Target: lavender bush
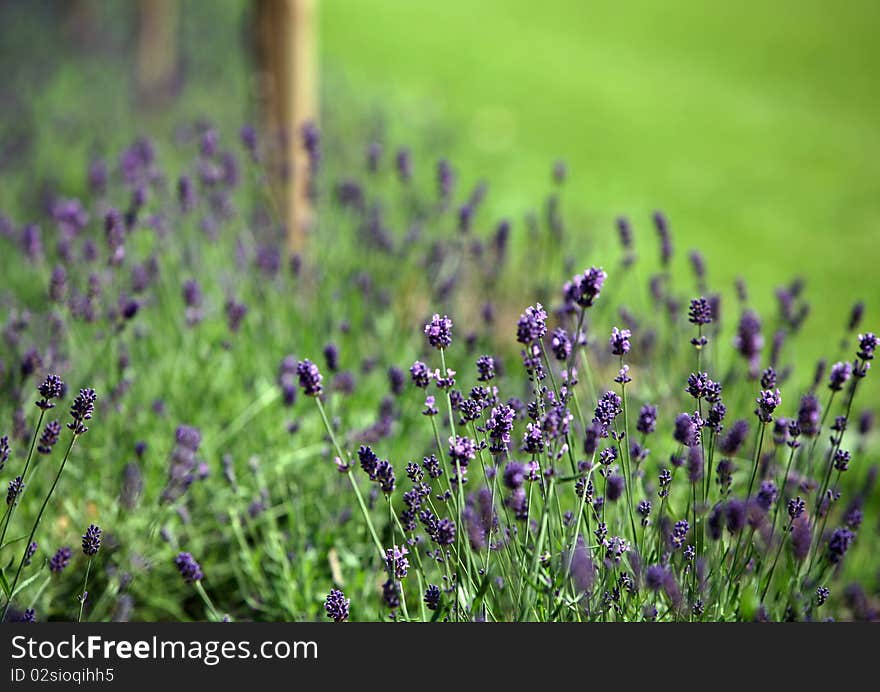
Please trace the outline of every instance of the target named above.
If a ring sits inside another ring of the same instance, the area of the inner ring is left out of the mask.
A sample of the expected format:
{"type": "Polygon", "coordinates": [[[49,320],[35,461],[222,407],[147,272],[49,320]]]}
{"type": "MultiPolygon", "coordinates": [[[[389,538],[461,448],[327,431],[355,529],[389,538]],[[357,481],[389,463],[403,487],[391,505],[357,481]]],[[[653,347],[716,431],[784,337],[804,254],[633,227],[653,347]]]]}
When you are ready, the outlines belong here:
{"type": "Polygon", "coordinates": [[[309,186],[317,214],[304,255],[287,255],[272,183],[287,174],[277,139],[244,127],[236,137],[201,122],[181,129],[174,145],[186,160],[163,165],[158,144],[142,137],[116,156],[91,159],[80,190],[58,190],[0,220],[3,250],[10,259],[0,369],[0,466],[7,492],[0,538],[4,615],[7,619],[253,619],[491,621],[806,620],[878,618],[873,413],[861,407],[877,398],[870,371],[877,344],[858,302],[828,339],[826,360],[806,363],[796,347],[809,308],[801,279],[779,287],[775,315],[750,300],[744,279],[727,291],[712,285],[703,255],[691,251],[689,274],[676,267],[672,221],[657,211],[650,234],[624,217],[615,222],[620,248],[607,247],[571,233],[562,212],[567,169],[554,165],[544,215],[527,214],[523,223],[491,218],[485,182],[467,188],[452,162],[422,160],[419,151],[374,140],[355,147],[310,125],[297,134],[310,159],[309,186]]]}

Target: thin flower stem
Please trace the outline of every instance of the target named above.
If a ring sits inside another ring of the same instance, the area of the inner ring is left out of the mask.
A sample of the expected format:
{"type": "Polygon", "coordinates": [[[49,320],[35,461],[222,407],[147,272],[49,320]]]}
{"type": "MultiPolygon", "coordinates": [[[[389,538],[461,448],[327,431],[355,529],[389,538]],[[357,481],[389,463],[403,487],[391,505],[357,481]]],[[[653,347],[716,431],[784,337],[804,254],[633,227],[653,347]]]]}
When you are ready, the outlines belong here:
{"type": "MultiPolygon", "coordinates": [[[[402,526],[394,510],[391,501],[390,496],[386,495],[386,499],[392,526],[396,525],[400,531],[404,545],[406,542],[406,536],[402,526]]],[[[400,598],[401,606],[405,620],[409,621],[410,618],[406,601],[406,593],[401,580],[400,583],[400,598]]],[[[393,580],[393,575],[390,576],[393,580]]]]}
{"type": "Polygon", "coordinates": [[[760,599],[763,603],[769,590],[777,563],[785,543],[785,537],[790,533],[793,523],[793,519],[789,524],[781,539],[770,568],[768,572],[766,584],[760,595],[760,599]]]}
{"type": "MultiPolygon", "coordinates": [[[[26,461],[21,474],[22,481],[27,481],[27,473],[29,469],[38,437],[40,432],[45,415],[45,410],[41,408],[41,412],[36,426],[34,432],[26,461]]],[[[17,502],[13,502],[8,506],[4,515],[2,532],[0,532],[0,549],[4,544],[6,534],[17,504],[17,502]]],[[[23,486],[22,495],[26,489],[23,486]]]]}
{"type": "Polygon", "coordinates": [[[785,472],[779,484],[779,498],[777,501],[773,521],[771,528],[771,533],[775,531],[776,522],[777,522],[780,510],[784,500],[785,487],[793,465],[793,461],[796,454],[797,446],[791,446],[790,451],[789,458],[787,463],[785,472]]]}
{"type": "MultiPolygon", "coordinates": [[[[835,453],[840,447],[846,428],[846,424],[843,430],[840,430],[835,443],[833,443],[829,449],[826,472],[821,491],[817,497],[814,514],[817,521],[825,493],[828,489],[828,485],[833,470],[834,458],[835,453]]],[[[858,378],[855,378],[850,388],[844,419],[848,423],[857,387],[858,378]]]]}
{"type": "MultiPolygon", "coordinates": [[[[471,555],[469,550],[466,554],[462,547],[462,531],[464,524],[464,495],[463,491],[464,479],[461,472],[461,466],[459,460],[455,458],[456,486],[458,497],[458,530],[456,536],[456,543],[459,565],[466,576],[470,586],[474,588],[470,561],[471,555]],[[463,553],[466,557],[467,566],[462,558],[463,553]]],[[[450,435],[454,438],[456,433],[453,412],[449,390],[446,389],[445,394],[449,419],[450,435]]],[[[439,349],[444,378],[449,377],[445,359],[445,349],[439,349]]],[[[457,585],[459,580],[456,580],[457,585]]]]}
{"type": "Polygon", "coordinates": [[[819,428],[813,438],[807,457],[807,474],[812,476],[813,468],[813,461],[815,449],[819,439],[822,437],[822,432],[824,429],[826,421],[833,404],[836,393],[836,390],[831,390],[831,392],[820,422],[819,428]]]}
{"type": "MultiPolygon", "coordinates": [[[[543,546],[546,535],[549,515],[549,508],[546,502],[542,511],[541,523],[537,540],[532,558],[532,564],[529,573],[529,577],[526,581],[527,586],[525,603],[521,605],[520,616],[520,620],[524,620],[529,604],[529,596],[531,592],[531,585],[537,578],[538,567],[543,546]]],[[[548,494],[552,493],[554,482],[552,476],[549,482],[548,494]]]]}
{"type": "Polygon", "coordinates": [[[92,561],[91,556],[88,561],[81,595],[80,596],[80,605],[78,617],[78,622],[82,622],[84,605],[88,595],[87,587],[92,561]]]}
{"type": "MultiPolygon", "coordinates": [[[[626,383],[621,383],[621,393],[624,422],[624,429],[622,439],[623,445],[619,439],[618,446],[621,455],[622,467],[625,469],[624,474],[627,507],[633,540],[633,544],[637,552],[639,552],[638,536],[634,519],[633,508],[632,468],[631,451],[628,439],[628,412],[626,390],[626,383]]],[[[621,371],[623,368],[623,358],[621,355],[620,360],[621,371]]]]}
{"type": "MultiPolygon", "coordinates": [[[[592,457],[589,471],[585,474],[583,492],[581,495],[572,539],[570,544],[569,557],[566,570],[566,574],[570,573],[577,541],[580,531],[582,517],[587,495],[586,488],[592,474],[593,468],[595,461],[595,451],[592,457]]],[[[585,540],[585,547],[589,548],[585,540]]]]}
{"type": "MultiPolygon", "coordinates": [[[[346,473],[356,496],[361,511],[381,560],[384,561],[385,553],[377,534],[362,495],[353,476],[350,469],[346,473]]],[[[319,397],[315,397],[315,401],[327,432],[336,451],[342,461],[347,464],[347,458],[341,449],[337,441],[330,425],[323,406],[319,397]]]]}
{"type": "MultiPolygon", "coordinates": [[[[755,454],[751,476],[745,501],[747,505],[751,497],[751,494],[757,474],[757,470],[760,463],[760,455],[763,442],[766,423],[761,422],[757,434],[757,438],[755,450],[755,454]]],[[[741,546],[743,532],[739,531],[729,574],[732,575],[735,570],[741,546]]]]}
{"type": "Polygon", "coordinates": [[[216,622],[222,621],[222,619],[202,585],[200,579],[192,583],[195,589],[208,610],[211,618],[216,622]]]}
{"type": "MultiPolygon", "coordinates": [[[[454,418],[450,395],[448,388],[445,391],[445,396],[447,404],[448,419],[449,419],[450,434],[455,436],[455,429],[454,418]]],[[[448,371],[446,366],[444,349],[439,349],[444,378],[448,377],[448,371]]]]}
{"type": "Polygon", "coordinates": [[[439,430],[433,415],[429,417],[431,421],[436,444],[438,449],[438,453],[445,469],[445,477],[447,489],[449,492],[453,505],[457,505],[457,499],[452,489],[451,478],[451,469],[449,465],[446,461],[445,453],[439,433],[439,430]]]}
{"type": "Polygon", "coordinates": [[[25,545],[16,573],[9,591],[9,595],[6,601],[2,616],[0,616],[0,622],[5,621],[6,617],[26,560],[29,546],[33,540],[35,534],[47,506],[57,485],[72,450],[78,437],[77,433],[72,433],[70,442],[58,471],[48,492],[42,504],[25,545]]]}

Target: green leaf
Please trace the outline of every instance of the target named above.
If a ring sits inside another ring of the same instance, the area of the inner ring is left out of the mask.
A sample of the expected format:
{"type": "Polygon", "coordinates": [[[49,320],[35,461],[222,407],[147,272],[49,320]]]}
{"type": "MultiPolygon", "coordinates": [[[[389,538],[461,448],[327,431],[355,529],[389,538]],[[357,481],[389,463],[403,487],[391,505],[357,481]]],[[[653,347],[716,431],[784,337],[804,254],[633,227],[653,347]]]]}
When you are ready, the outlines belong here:
{"type": "Polygon", "coordinates": [[[26,579],[17,586],[15,590],[12,594],[10,598],[14,598],[16,594],[20,593],[26,587],[40,576],[40,572],[38,571],[33,575],[26,579]]]}
{"type": "Polygon", "coordinates": [[[27,536],[23,536],[17,537],[18,538],[11,539],[2,545],[0,545],[0,550],[2,550],[9,546],[27,539],[27,536]]]}
{"type": "Polygon", "coordinates": [[[2,586],[5,595],[7,599],[11,599],[10,592],[10,587],[6,578],[4,569],[0,568],[0,586],[2,586]]]}

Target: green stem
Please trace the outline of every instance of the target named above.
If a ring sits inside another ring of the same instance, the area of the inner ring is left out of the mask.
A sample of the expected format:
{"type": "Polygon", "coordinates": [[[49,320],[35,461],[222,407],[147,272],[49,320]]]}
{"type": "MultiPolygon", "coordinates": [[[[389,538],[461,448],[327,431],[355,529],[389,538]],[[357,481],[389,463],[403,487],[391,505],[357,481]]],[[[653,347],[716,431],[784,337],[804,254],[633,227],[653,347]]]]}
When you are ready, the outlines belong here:
{"type": "Polygon", "coordinates": [[[87,588],[91,565],[92,563],[92,558],[90,557],[88,562],[83,585],[82,592],[80,596],[80,605],[78,617],[78,622],[82,622],[83,612],[84,608],[84,604],[88,595],[87,588]]]}
{"type": "Polygon", "coordinates": [[[15,590],[20,578],[23,567],[27,557],[28,548],[33,540],[34,536],[47,506],[57,485],[78,436],[75,432],[71,437],[70,442],[58,471],[47,495],[43,502],[25,545],[16,573],[15,577],[9,591],[9,595],[6,602],[0,622],[5,621],[15,590]]]}
{"type": "MultiPolygon", "coordinates": [[[[761,422],[757,435],[757,439],[753,467],[746,497],[746,504],[750,500],[751,494],[757,474],[757,470],[760,463],[760,455],[763,442],[766,423],[761,422]]],[[[738,535],[730,570],[731,575],[736,567],[742,540],[743,531],[741,530],[738,535]]]]}
{"type": "MultiPolygon", "coordinates": [[[[42,409],[34,432],[26,461],[21,475],[22,481],[27,481],[27,474],[32,458],[38,436],[41,429],[45,414],[45,410],[42,409]]],[[[15,502],[8,506],[7,510],[4,514],[2,533],[0,531],[0,548],[4,545],[6,534],[17,504],[15,502]]],[[[22,494],[25,490],[23,487],[22,494]]]]}
{"type": "MultiPolygon", "coordinates": [[[[385,552],[379,539],[376,531],[361,493],[350,469],[346,473],[354,492],[368,529],[381,560],[385,559],[385,552]]],[[[322,403],[319,397],[315,397],[315,401],[325,427],[333,445],[341,461],[347,463],[347,457],[342,451],[333,432],[322,403]]]]}
{"type": "Polygon", "coordinates": [[[211,617],[215,622],[219,622],[222,619],[202,585],[200,580],[193,582],[193,584],[197,592],[208,610],[211,617]]]}

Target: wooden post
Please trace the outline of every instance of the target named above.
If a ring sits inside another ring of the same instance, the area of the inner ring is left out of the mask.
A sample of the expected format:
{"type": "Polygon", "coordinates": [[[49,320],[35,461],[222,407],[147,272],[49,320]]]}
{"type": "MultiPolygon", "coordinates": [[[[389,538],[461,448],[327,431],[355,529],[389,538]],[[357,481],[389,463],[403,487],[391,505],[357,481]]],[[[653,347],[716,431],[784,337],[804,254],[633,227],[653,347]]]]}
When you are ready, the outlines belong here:
{"type": "Polygon", "coordinates": [[[292,254],[303,248],[306,234],[312,221],[312,208],[308,193],[309,174],[307,157],[303,147],[301,131],[304,124],[315,119],[317,114],[315,41],[316,0],[257,0],[256,28],[258,35],[259,87],[263,104],[264,129],[271,136],[285,135],[286,150],[268,163],[273,171],[275,196],[286,225],[288,248],[292,254]],[[286,169],[288,176],[280,174],[286,169]]]}
{"type": "Polygon", "coordinates": [[[138,21],[137,34],[137,82],[138,96],[142,103],[153,106],[165,105],[173,95],[177,64],[177,0],[138,0],[137,13],[138,21]]]}

